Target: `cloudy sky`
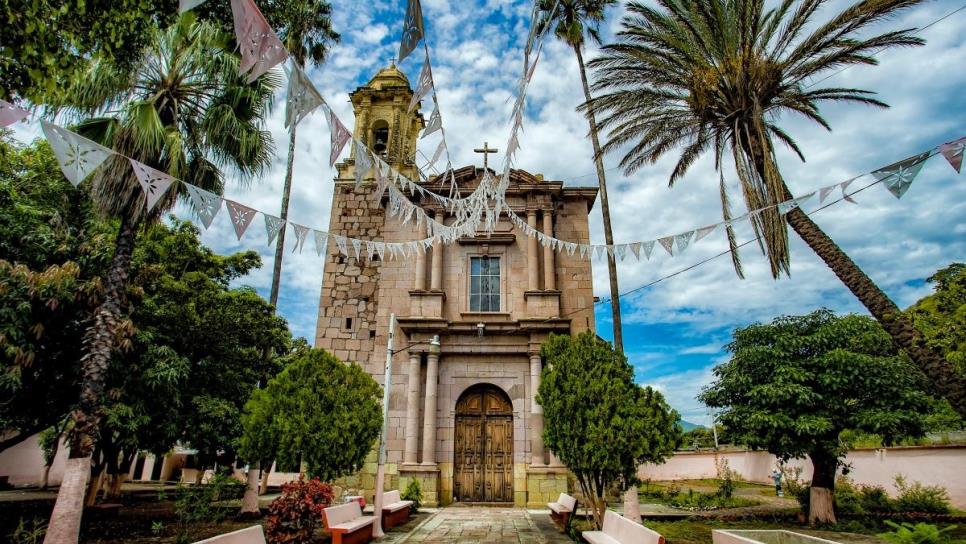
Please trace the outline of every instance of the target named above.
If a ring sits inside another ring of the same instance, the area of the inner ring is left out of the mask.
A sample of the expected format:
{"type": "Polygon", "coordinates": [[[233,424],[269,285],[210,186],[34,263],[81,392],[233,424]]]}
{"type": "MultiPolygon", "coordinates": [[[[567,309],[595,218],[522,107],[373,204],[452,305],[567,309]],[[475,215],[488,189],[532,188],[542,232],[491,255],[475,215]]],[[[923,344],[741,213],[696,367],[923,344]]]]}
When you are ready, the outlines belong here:
{"type": "MultiPolygon", "coordinates": [[[[734,328],[786,314],[801,314],[824,306],[839,312],[866,312],[809,248],[791,234],[792,276],[773,281],[765,260],[752,245],[743,253],[746,279],[738,280],[727,256],[642,288],[728,248],[720,230],[673,259],[657,248],[653,260],[639,263],[631,259],[618,264],[623,307],[625,347],[639,381],[661,389],[686,420],[707,424],[707,413],[694,397],[711,378],[711,367],[727,357],[723,350],[734,328]]],[[[966,134],[966,71],[962,70],[966,52],[966,13],[964,9],[922,31],[926,47],[884,53],[879,67],[849,68],[821,84],[870,89],[893,107],[887,110],[827,104],[821,111],[834,127],[832,133],[798,118],[781,119],[782,126],[797,139],[807,158],[806,164],[781,149],[779,163],[792,190],[799,194],[864,173],[966,134]]],[[[422,4],[447,139],[456,166],[480,164],[482,158],[471,150],[486,141],[502,150],[506,147],[510,103],[521,68],[531,2],[520,0],[423,0],[422,4]]],[[[931,290],[923,279],[950,262],[966,260],[966,182],[940,156],[930,160],[901,202],[878,185],[857,195],[857,205],[842,203],[813,215],[816,222],[903,308],[931,290]]],[[[583,97],[573,52],[558,43],[547,43],[531,86],[517,166],[573,186],[597,185],[585,120],[573,110],[583,97]]],[[[619,154],[605,159],[617,243],[647,240],[720,221],[717,176],[706,156],[671,190],[667,184],[675,153],[628,177],[616,167],[619,154]]],[[[365,82],[397,53],[405,2],[334,0],[334,25],[343,38],[325,65],[309,70],[309,76],[348,127],[354,121],[347,94],[365,82]]],[[[328,130],[318,112],[299,126],[290,220],[323,230],[328,226],[334,171],[328,165],[328,130]]],[[[323,263],[309,246],[302,254],[286,253],[279,308],[296,334],[313,339],[323,263]]],[[[278,214],[288,138],[282,126],[285,93],[280,92],[270,125],[280,152],[270,173],[246,186],[229,186],[226,196],[269,213],[278,214]]],[[[253,228],[239,244],[225,212],[202,238],[221,253],[253,248],[262,252],[264,267],[244,280],[268,297],[273,253],[261,228],[253,228]]],[[[933,0],[876,27],[876,31],[925,26],[962,6],[962,0],[933,0]]],[[[596,308],[599,335],[611,338],[610,306],[604,303],[596,308]]],[[[607,298],[606,264],[594,263],[595,294],[607,298]]],[[[613,8],[603,29],[605,43],[619,30],[622,8],[613,8]]],[[[400,66],[415,82],[422,57],[415,53],[400,66]]],[[[599,205],[592,212],[592,241],[603,244],[599,205]]],[[[847,1],[829,0],[822,16],[836,14],[847,1]]],[[[436,140],[431,136],[420,145],[423,152],[431,156],[436,140]]],[[[738,228],[739,239],[750,239],[750,228],[738,228]]],[[[726,170],[726,180],[734,188],[734,175],[726,170]]]]}

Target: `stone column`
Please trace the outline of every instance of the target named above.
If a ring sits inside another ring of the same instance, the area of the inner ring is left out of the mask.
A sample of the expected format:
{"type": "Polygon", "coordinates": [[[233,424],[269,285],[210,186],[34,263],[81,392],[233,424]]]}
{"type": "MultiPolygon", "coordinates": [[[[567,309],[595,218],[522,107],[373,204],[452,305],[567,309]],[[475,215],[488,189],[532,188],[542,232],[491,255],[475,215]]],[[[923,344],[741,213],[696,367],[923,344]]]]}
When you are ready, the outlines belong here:
{"type": "Polygon", "coordinates": [[[541,379],[541,358],[539,354],[530,354],[530,361],[531,404],[530,419],[531,461],[531,465],[536,466],[541,466],[545,464],[544,457],[544,449],[542,436],[543,426],[543,414],[542,407],[537,402],[536,397],[541,379]]]}
{"type": "Polygon", "coordinates": [[[409,359],[408,374],[407,409],[406,414],[404,464],[416,464],[418,461],[417,457],[418,451],[418,433],[419,427],[418,414],[420,368],[420,354],[417,352],[412,352],[409,359]]]}
{"type": "MultiPolygon", "coordinates": [[[[536,237],[528,237],[527,263],[528,265],[528,291],[534,291],[539,290],[539,268],[538,243],[536,237]]],[[[535,230],[537,226],[536,210],[527,210],[527,225],[535,230]]]]}
{"type": "MultiPolygon", "coordinates": [[[[425,248],[421,247],[416,252],[416,268],[414,290],[426,290],[426,252],[425,248]]],[[[426,227],[422,226],[419,231],[423,236],[421,237],[425,238],[427,233],[426,227]]]]}
{"type": "Polygon", "coordinates": [[[422,465],[435,465],[436,435],[437,416],[436,405],[439,354],[438,347],[433,346],[427,357],[427,373],[424,411],[423,442],[422,465]]]}
{"type": "MultiPolygon", "coordinates": [[[[438,238],[433,243],[431,282],[431,290],[436,291],[441,290],[441,282],[443,263],[443,245],[438,238]]],[[[441,218],[436,220],[442,222],[441,218]]],[[[441,214],[436,214],[438,218],[441,214]]]]}
{"type": "MultiPolygon", "coordinates": [[[[551,245],[546,245],[543,250],[544,274],[544,290],[556,290],[555,273],[555,259],[554,250],[551,245]]],[[[553,236],[553,226],[552,213],[547,209],[543,214],[543,233],[548,236],[553,236]]]]}

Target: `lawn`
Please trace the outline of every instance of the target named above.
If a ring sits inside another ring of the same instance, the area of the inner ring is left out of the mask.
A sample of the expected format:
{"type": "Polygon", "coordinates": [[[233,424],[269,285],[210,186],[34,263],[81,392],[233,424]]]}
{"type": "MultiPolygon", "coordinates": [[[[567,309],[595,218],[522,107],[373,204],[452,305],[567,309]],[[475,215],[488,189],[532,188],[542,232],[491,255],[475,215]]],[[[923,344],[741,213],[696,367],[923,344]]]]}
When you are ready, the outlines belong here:
{"type": "MultiPolygon", "coordinates": [[[[821,530],[804,527],[795,524],[764,521],[724,521],[712,519],[693,519],[661,522],[645,520],[645,525],[664,535],[668,544],[712,544],[711,530],[716,529],[780,529],[791,530],[847,544],[880,544],[886,542],[875,535],[890,529],[879,522],[862,523],[854,521],[847,522],[821,530]]],[[[966,526],[961,526],[952,532],[947,534],[948,538],[947,544],[966,544],[966,526]]],[[[949,524],[938,524],[943,527],[949,524]]]]}

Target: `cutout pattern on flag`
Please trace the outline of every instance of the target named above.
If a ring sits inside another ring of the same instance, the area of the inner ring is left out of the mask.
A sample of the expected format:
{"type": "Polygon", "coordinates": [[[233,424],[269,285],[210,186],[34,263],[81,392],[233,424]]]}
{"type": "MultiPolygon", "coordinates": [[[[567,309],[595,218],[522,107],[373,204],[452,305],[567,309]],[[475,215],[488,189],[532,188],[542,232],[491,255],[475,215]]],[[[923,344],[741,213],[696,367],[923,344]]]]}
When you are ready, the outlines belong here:
{"type": "Polygon", "coordinates": [[[884,184],[889,191],[898,199],[902,197],[909,188],[917,175],[918,175],[925,161],[931,155],[927,152],[904,160],[872,172],[873,176],[884,184]]]}
{"type": "Polygon", "coordinates": [[[330,132],[330,166],[333,166],[347,143],[351,137],[350,133],[337,117],[332,109],[327,109],[330,132]]]}
{"type": "Polygon", "coordinates": [[[373,162],[368,147],[360,141],[356,140],[355,145],[356,156],[355,157],[355,184],[358,188],[364,177],[373,167],[373,162]]]}
{"type": "Polygon", "coordinates": [[[263,214],[264,218],[267,238],[267,245],[271,245],[275,240],[281,230],[284,226],[284,222],[279,217],[263,214]]]}
{"type": "Polygon", "coordinates": [[[408,112],[412,112],[413,110],[420,102],[433,88],[433,81],[430,61],[427,51],[425,58],[420,74],[416,89],[414,91],[409,105],[408,112]]]}
{"type": "Polygon", "coordinates": [[[252,0],[231,0],[231,4],[237,41],[241,52],[241,61],[239,65],[239,74],[248,74],[248,83],[252,82],[276,65],[286,61],[288,53],[284,46],[252,0]]]}
{"type": "Polygon", "coordinates": [[[209,228],[214,218],[220,210],[222,202],[222,197],[210,192],[190,184],[185,184],[188,192],[193,209],[198,215],[206,229],[209,228]]]}
{"type": "Polygon", "coordinates": [[[149,213],[165,193],[166,193],[176,179],[167,174],[150,167],[133,159],[129,159],[136,177],[144,192],[146,200],[146,209],[149,213]]]}
{"type": "Polygon", "coordinates": [[[310,113],[323,104],[324,100],[302,69],[293,62],[291,67],[286,66],[289,78],[289,82],[287,94],[285,127],[290,128],[295,126],[310,113]]]}
{"type": "Polygon", "coordinates": [[[423,139],[430,134],[434,133],[442,128],[442,122],[438,104],[436,104],[426,125],[422,137],[423,139]]]}
{"type": "Polygon", "coordinates": [[[966,147],[966,138],[960,138],[960,139],[940,145],[938,149],[957,173],[960,173],[963,160],[964,150],[966,147]]]}
{"type": "Polygon", "coordinates": [[[240,240],[255,217],[257,211],[251,208],[230,200],[225,200],[225,202],[232,224],[238,240],[240,240]]]}
{"type": "Polygon", "coordinates": [[[301,251],[310,229],[307,227],[292,223],[292,225],[295,235],[295,242],[293,248],[293,253],[297,250],[300,254],[301,251]]]}
{"type": "Polygon", "coordinates": [[[419,42],[424,36],[423,17],[419,0],[408,0],[398,59],[399,64],[417,47],[419,42]]]}
{"type": "Polygon", "coordinates": [[[113,152],[109,149],[66,129],[42,120],[42,129],[53,150],[63,173],[72,184],[76,186],[101,165],[113,152]]]}

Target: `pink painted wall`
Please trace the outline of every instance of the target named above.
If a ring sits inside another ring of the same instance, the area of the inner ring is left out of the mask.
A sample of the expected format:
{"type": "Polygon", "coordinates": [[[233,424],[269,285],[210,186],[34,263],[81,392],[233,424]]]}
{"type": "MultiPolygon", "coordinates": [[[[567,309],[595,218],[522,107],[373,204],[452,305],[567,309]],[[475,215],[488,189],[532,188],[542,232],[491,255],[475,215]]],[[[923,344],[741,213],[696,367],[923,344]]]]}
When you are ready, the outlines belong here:
{"type": "MultiPolygon", "coordinates": [[[[42,453],[39,444],[39,434],[27,439],[19,444],[0,453],[0,476],[8,476],[10,484],[14,486],[39,486],[42,480],[44,465],[42,453]]],[[[59,485],[63,477],[66,459],[66,447],[62,443],[55,457],[49,476],[49,484],[53,486],[59,485]]]]}
{"type": "MultiPolygon", "coordinates": [[[[910,481],[919,481],[926,485],[942,485],[948,490],[954,506],[961,509],[966,507],[966,446],[931,446],[854,450],[847,455],[845,462],[851,465],[849,477],[858,484],[881,485],[894,494],[894,477],[900,473],[910,481]]],[[[643,464],[638,472],[640,478],[658,480],[680,480],[716,477],[715,456],[714,452],[678,452],[662,465],[643,464]]],[[[777,465],[776,457],[766,452],[754,451],[718,452],[718,458],[727,460],[730,468],[738,472],[743,480],[768,484],[772,483],[770,474],[777,465]]],[[[803,479],[811,479],[811,464],[807,459],[791,460],[786,466],[803,468],[803,479]]]]}

